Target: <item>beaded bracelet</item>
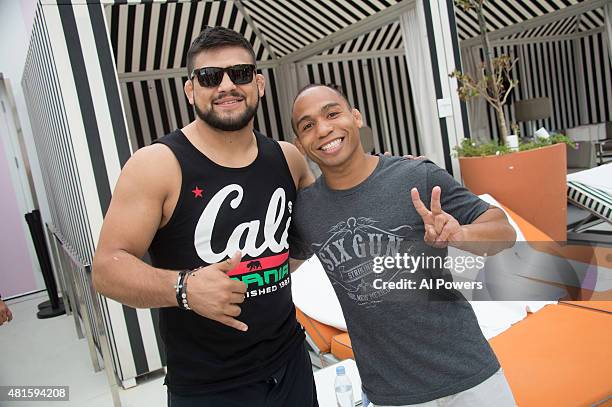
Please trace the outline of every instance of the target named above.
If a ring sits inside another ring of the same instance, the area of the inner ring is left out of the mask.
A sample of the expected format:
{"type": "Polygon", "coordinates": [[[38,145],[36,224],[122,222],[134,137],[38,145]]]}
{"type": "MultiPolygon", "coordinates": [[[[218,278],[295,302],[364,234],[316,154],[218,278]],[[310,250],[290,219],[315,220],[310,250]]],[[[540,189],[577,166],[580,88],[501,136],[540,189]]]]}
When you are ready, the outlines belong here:
{"type": "Polygon", "coordinates": [[[190,275],[196,271],[197,271],[205,267],[203,265],[192,270],[181,270],[177,278],[177,284],[174,286],[176,291],[176,297],[177,303],[179,308],[186,310],[191,310],[188,304],[187,295],[187,280],[190,275]]]}
{"type": "Polygon", "coordinates": [[[176,292],[176,296],[178,307],[185,310],[190,310],[187,299],[187,286],[186,282],[187,278],[191,272],[190,270],[181,270],[177,278],[177,283],[175,286],[176,292]]]}

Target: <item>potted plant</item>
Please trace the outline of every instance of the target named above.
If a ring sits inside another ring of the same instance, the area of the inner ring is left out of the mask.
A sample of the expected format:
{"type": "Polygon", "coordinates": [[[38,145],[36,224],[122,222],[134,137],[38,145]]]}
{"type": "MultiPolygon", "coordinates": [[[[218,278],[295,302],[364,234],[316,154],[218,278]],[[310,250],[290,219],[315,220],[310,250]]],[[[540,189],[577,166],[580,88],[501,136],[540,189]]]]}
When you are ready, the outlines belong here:
{"type": "MultiPolygon", "coordinates": [[[[464,185],[476,194],[488,193],[555,240],[560,241],[566,240],[566,166],[566,145],[574,146],[573,142],[565,136],[557,134],[547,137],[521,141],[517,147],[515,141],[511,136],[512,145],[508,145],[508,127],[503,108],[511,92],[518,85],[518,80],[512,79],[511,72],[517,61],[506,54],[492,59],[483,8],[484,0],[455,0],[456,5],[467,11],[477,12],[484,58],[476,77],[457,70],[449,75],[459,81],[458,91],[460,99],[465,100],[482,96],[495,111],[499,132],[499,141],[492,141],[485,143],[476,143],[466,138],[456,149],[464,185]]],[[[518,126],[513,125],[513,131],[516,136],[518,126]]]]}

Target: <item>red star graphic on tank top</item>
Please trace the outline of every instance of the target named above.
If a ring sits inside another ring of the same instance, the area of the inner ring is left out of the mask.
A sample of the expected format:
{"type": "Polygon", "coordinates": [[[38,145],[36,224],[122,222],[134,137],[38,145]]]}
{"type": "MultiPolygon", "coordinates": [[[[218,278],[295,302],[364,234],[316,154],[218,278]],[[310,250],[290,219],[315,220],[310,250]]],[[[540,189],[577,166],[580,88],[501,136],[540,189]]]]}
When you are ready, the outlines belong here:
{"type": "Polygon", "coordinates": [[[194,190],[190,191],[194,193],[194,198],[202,198],[203,196],[202,194],[203,192],[204,191],[197,186],[196,186],[194,190]]]}

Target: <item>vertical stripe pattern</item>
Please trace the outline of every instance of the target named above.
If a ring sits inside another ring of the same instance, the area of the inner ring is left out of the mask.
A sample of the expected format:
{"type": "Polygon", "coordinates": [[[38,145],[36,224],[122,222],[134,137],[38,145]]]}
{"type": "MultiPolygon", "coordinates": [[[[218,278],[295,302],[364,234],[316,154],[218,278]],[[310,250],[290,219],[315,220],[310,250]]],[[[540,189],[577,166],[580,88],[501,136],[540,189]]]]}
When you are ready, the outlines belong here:
{"type": "MultiPolygon", "coordinates": [[[[519,59],[513,71],[513,78],[519,80],[519,85],[514,90],[505,107],[505,112],[510,124],[516,121],[512,101],[543,97],[549,97],[552,102],[552,115],[548,118],[534,121],[534,128],[544,127],[550,131],[559,131],[585,124],[593,124],[612,121],[612,72],[605,33],[597,33],[579,39],[579,60],[574,61],[575,43],[570,40],[532,43],[494,47],[494,56],[505,54],[519,59]],[[580,96],[576,82],[577,70],[582,70],[585,80],[586,100],[579,100],[580,96]],[[582,103],[586,106],[587,121],[580,123],[578,104],[582,103]]],[[[498,139],[498,129],[494,109],[488,108],[489,127],[493,139],[498,139]]],[[[526,135],[527,124],[519,123],[521,134],[526,135]]]]}
{"type": "MultiPolygon", "coordinates": [[[[73,4],[62,1],[60,5],[49,1],[38,5],[22,80],[39,160],[43,169],[43,179],[49,198],[52,226],[68,249],[82,265],[91,264],[94,248],[99,234],[103,216],[110,202],[111,192],[122,168],[131,153],[130,142],[123,109],[123,98],[133,96],[119,85],[116,69],[117,53],[108,38],[121,36],[119,26],[107,33],[105,18],[112,14],[93,2],[73,4]],[[41,67],[45,67],[45,85],[41,86],[41,67]]],[[[165,362],[157,333],[152,332],[154,319],[151,310],[138,311],[101,297],[95,298],[85,295],[86,308],[92,316],[93,301],[101,301],[116,371],[121,380],[129,380],[139,375],[161,368],[165,362]]],[[[74,267],[73,276],[82,293],[89,293],[85,286],[90,283],[80,268],[74,267]]],[[[164,88],[153,86],[153,106],[163,112],[167,104],[156,105],[164,88]]],[[[159,114],[156,118],[150,115],[157,129],[170,129],[169,125],[159,114]]],[[[132,97],[143,97],[142,88],[132,97]]],[[[97,341],[97,332],[94,324],[92,328],[97,341]]]]}
{"type": "MultiPolygon", "coordinates": [[[[133,151],[150,144],[155,140],[175,129],[183,127],[195,119],[195,113],[186,96],[183,89],[187,76],[175,76],[167,78],[139,81],[121,80],[121,92],[126,103],[125,107],[131,144],[133,151]]],[[[283,134],[280,112],[277,81],[274,69],[257,69],[266,79],[265,95],[260,99],[259,109],[254,119],[254,127],[268,136],[278,140],[291,140],[291,135],[283,134]]]]}
{"type": "Polygon", "coordinates": [[[307,70],[308,82],[313,83],[334,84],[339,85],[351,104],[361,112],[365,124],[371,127],[373,132],[375,149],[378,153],[388,151],[395,155],[420,154],[415,118],[413,113],[414,108],[405,58],[401,56],[391,56],[382,58],[362,59],[353,59],[345,61],[308,64],[302,66],[307,70]],[[390,147],[385,144],[385,130],[382,123],[387,123],[392,141],[390,147]],[[382,83],[383,94],[379,95],[374,85],[378,82],[382,83]]]}

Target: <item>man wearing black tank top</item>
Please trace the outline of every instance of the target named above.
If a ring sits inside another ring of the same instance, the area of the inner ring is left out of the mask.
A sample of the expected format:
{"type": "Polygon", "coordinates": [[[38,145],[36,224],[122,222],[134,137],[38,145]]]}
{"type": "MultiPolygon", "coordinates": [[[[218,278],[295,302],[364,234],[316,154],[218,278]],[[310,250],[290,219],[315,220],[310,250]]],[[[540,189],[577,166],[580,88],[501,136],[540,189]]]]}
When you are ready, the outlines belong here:
{"type": "Polygon", "coordinates": [[[154,144],[138,150],[125,165],[117,183],[102,229],[94,261],[94,285],[101,294],[135,308],[159,308],[160,333],[164,341],[168,372],[165,383],[168,387],[168,405],[174,407],[199,406],[316,406],[317,402],[310,360],[304,344],[304,334],[295,317],[290,285],[287,235],[297,190],[314,181],[303,158],[293,145],[268,138],[253,130],[253,118],[264,92],[265,78],[255,72],[255,57],[251,44],[238,33],[221,27],[205,29],[193,42],[187,55],[188,79],[183,89],[197,116],[194,122],[161,138],[154,144]],[[151,256],[152,266],[140,260],[148,249],[151,256]]]}

